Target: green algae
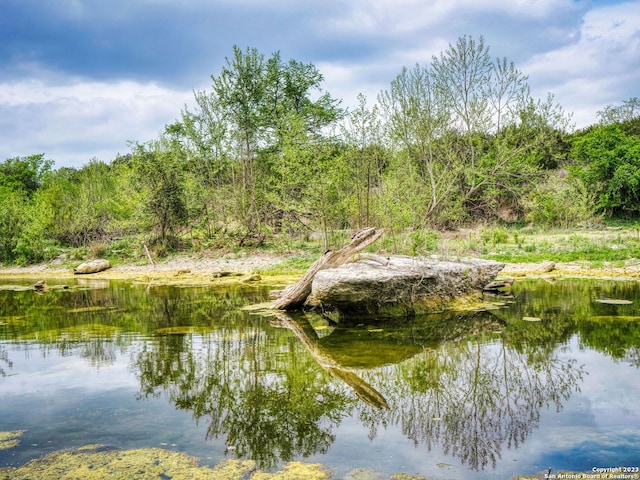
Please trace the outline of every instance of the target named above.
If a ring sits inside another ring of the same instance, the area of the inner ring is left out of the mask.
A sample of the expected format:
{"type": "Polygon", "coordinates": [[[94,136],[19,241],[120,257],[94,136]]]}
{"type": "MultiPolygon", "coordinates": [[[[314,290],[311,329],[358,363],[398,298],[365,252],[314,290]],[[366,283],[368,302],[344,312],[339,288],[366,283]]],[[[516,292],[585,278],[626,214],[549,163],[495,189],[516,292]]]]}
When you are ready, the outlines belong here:
{"type": "MultiPolygon", "coordinates": [[[[82,478],[118,480],[161,478],[204,480],[243,480],[247,478],[251,480],[325,480],[331,477],[330,471],[320,464],[294,462],[286,463],[280,471],[273,473],[255,471],[256,465],[253,461],[232,459],[224,461],[214,467],[199,466],[196,458],[180,453],[157,448],[122,450],[106,448],[100,445],[90,445],[73,450],[67,450],[55,452],[17,468],[0,468],[0,480],[24,480],[37,478],[41,480],[68,480],[82,478]]],[[[24,432],[0,432],[0,446],[6,441],[11,442],[24,432]]]]}
{"type": "MultiPolygon", "coordinates": [[[[284,464],[281,470],[274,472],[266,472],[256,469],[256,462],[249,460],[227,459],[213,467],[198,465],[198,459],[189,455],[160,448],[153,448],[122,450],[100,445],[87,445],[77,449],[57,451],[16,468],[10,467],[0,468],[0,480],[75,480],[81,478],[90,478],[94,480],[120,480],[162,478],[200,480],[328,480],[334,478],[330,469],[319,463],[310,463],[295,461],[284,464]]],[[[375,471],[362,468],[353,472],[348,478],[366,480],[373,480],[385,478],[392,480],[427,480],[423,477],[401,473],[393,473],[390,477],[375,471]]],[[[0,432],[0,448],[13,448],[18,443],[3,447],[5,442],[14,442],[24,431],[0,432]]]]}
{"type": "Polygon", "coordinates": [[[611,315],[601,315],[597,316],[593,316],[589,317],[589,321],[602,322],[640,322],[640,316],[611,315]]]}
{"type": "Polygon", "coordinates": [[[331,474],[330,471],[320,464],[315,464],[300,462],[291,462],[286,464],[281,471],[273,473],[257,472],[250,476],[250,480],[296,480],[300,479],[309,480],[325,480],[331,478],[331,474]]]}
{"type": "Polygon", "coordinates": [[[19,438],[26,432],[23,430],[15,430],[13,431],[0,431],[0,451],[9,449],[17,447],[20,443],[19,438]]]}

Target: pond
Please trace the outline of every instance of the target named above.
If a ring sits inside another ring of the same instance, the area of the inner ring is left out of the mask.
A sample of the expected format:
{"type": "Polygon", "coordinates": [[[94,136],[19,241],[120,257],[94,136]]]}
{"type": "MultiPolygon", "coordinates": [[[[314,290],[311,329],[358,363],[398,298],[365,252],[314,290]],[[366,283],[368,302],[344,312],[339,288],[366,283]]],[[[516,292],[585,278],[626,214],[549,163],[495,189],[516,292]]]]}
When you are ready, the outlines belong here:
{"type": "MultiPolygon", "coordinates": [[[[365,466],[387,479],[394,471],[436,479],[510,478],[515,475],[533,475],[548,468],[590,472],[593,467],[640,466],[640,282],[593,280],[517,280],[512,298],[491,297],[492,307],[483,311],[422,316],[394,321],[337,322],[318,313],[272,316],[242,308],[268,300],[267,288],[240,285],[226,288],[158,286],[86,278],[65,280],[71,288],[50,288],[47,292],[21,291],[15,284],[30,285],[38,279],[0,279],[0,431],[25,430],[18,446],[0,451],[0,467],[18,466],[52,452],[99,443],[124,449],[158,447],[199,457],[201,465],[214,465],[228,458],[253,459],[263,470],[276,469],[284,462],[298,460],[323,463],[340,479],[365,466]]],[[[64,281],[47,278],[51,287],[64,281]]]]}

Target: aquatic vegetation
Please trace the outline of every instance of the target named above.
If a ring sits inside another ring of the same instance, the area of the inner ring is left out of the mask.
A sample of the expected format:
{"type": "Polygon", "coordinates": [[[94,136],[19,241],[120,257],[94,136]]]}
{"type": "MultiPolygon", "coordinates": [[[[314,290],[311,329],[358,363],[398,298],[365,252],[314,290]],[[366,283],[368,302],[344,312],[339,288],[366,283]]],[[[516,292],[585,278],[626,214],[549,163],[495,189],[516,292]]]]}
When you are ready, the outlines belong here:
{"type": "MultiPolygon", "coordinates": [[[[198,466],[196,458],[185,454],[156,448],[125,450],[112,449],[98,445],[89,445],[75,450],[58,451],[20,467],[0,469],[0,479],[22,479],[59,480],[83,478],[118,480],[162,478],[205,480],[243,480],[249,475],[251,480],[292,480],[304,478],[306,480],[325,480],[331,477],[330,471],[320,464],[293,462],[284,465],[281,471],[270,473],[255,471],[255,462],[248,460],[243,461],[234,459],[224,461],[214,467],[198,466]]],[[[22,432],[1,432],[0,437],[0,446],[5,434],[18,434],[22,432]]]]}
{"type": "Polygon", "coordinates": [[[15,447],[19,445],[19,438],[24,434],[25,430],[16,430],[14,431],[6,431],[4,432],[0,431],[0,450],[6,450],[15,447]]]}
{"type": "Polygon", "coordinates": [[[255,472],[250,478],[252,480],[295,480],[299,479],[312,480],[323,480],[331,478],[331,475],[328,469],[320,464],[313,464],[301,462],[291,462],[286,464],[281,471],[274,473],[255,472]]]}

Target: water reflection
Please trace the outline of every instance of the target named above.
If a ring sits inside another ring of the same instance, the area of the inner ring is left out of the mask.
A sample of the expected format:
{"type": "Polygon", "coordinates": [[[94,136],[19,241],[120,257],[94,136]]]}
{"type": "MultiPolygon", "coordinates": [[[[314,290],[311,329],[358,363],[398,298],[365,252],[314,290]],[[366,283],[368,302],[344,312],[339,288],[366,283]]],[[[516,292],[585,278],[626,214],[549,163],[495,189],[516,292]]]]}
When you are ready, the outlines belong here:
{"type": "Polygon", "coordinates": [[[425,453],[437,449],[473,470],[495,468],[506,450],[520,448],[538,427],[546,411],[560,411],[571,396],[580,390],[586,370],[573,359],[568,345],[577,335],[581,347],[600,351],[616,361],[640,366],[639,291],[637,283],[572,281],[553,283],[522,281],[514,286],[515,298],[495,310],[451,315],[420,316],[409,320],[335,325],[320,315],[251,315],[240,307],[266,299],[266,292],[247,287],[229,290],[135,286],[113,283],[96,288],[55,290],[37,296],[30,292],[0,291],[0,378],[16,374],[8,351],[40,351],[44,357],[51,352],[79,357],[98,370],[126,354],[131,371],[139,383],[138,400],[166,397],[178,410],[190,411],[196,423],[206,425],[207,440],[223,439],[229,453],[258,461],[261,467],[275,466],[278,462],[328,453],[345,422],[354,420],[366,428],[371,441],[383,430],[396,429],[425,453]],[[599,303],[602,298],[631,300],[631,304],[599,303]]]}

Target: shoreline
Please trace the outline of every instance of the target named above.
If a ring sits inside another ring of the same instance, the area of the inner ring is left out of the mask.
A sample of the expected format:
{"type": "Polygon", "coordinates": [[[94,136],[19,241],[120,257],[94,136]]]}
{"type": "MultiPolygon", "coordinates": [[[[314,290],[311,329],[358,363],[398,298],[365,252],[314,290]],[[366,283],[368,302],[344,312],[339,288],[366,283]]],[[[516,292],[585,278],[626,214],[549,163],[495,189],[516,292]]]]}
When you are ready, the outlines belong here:
{"type": "MultiPolygon", "coordinates": [[[[115,265],[101,272],[89,274],[74,274],[73,268],[57,261],[27,266],[0,267],[0,278],[32,278],[36,277],[55,278],[92,278],[119,279],[123,280],[141,278],[174,278],[177,283],[192,283],[196,279],[227,278],[241,279],[241,277],[258,273],[268,277],[297,277],[305,272],[283,269],[282,273],[261,273],[265,270],[275,269],[290,257],[288,255],[265,253],[253,253],[249,255],[226,255],[219,257],[202,257],[190,255],[179,255],[150,264],[123,263],[115,265]]],[[[513,277],[518,278],[592,278],[630,280],[640,280],[640,263],[621,267],[615,267],[605,264],[597,269],[584,262],[555,263],[547,261],[536,263],[505,263],[504,269],[498,274],[497,278],[513,277]]],[[[76,266],[83,262],[78,261],[76,266]]]]}

